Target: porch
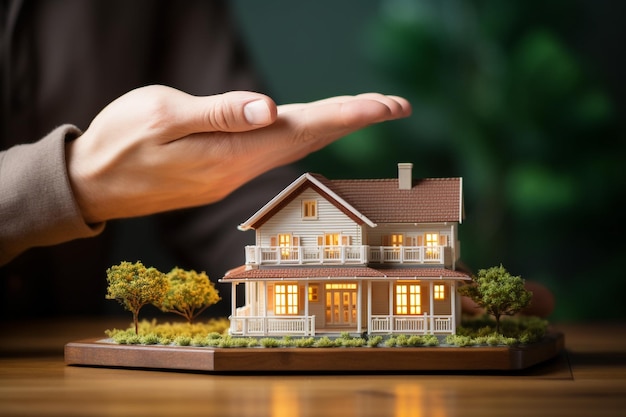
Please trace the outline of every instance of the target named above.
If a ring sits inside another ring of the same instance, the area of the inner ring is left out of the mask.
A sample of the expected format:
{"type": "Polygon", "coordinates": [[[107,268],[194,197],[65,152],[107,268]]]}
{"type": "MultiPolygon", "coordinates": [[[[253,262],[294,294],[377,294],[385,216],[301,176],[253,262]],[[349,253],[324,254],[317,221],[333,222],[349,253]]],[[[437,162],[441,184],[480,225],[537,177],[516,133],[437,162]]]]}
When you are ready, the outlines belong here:
{"type": "Polygon", "coordinates": [[[230,323],[230,334],[242,336],[315,336],[315,315],[311,316],[292,316],[286,317],[264,316],[233,316],[229,317],[230,323]]]}
{"type": "Polygon", "coordinates": [[[362,265],[370,263],[411,264],[444,264],[446,259],[450,260],[451,254],[451,248],[447,246],[383,246],[353,245],[347,246],[342,245],[338,246],[247,246],[245,249],[246,265],[292,265],[333,264],[344,265],[349,264],[362,265]]]}
{"type": "Polygon", "coordinates": [[[429,315],[425,313],[422,315],[409,316],[389,315],[380,315],[372,316],[370,321],[369,334],[451,334],[454,330],[454,318],[450,315],[429,315]]]}
{"type": "MultiPolygon", "coordinates": [[[[379,315],[371,316],[367,329],[359,329],[358,326],[350,329],[344,328],[343,330],[359,334],[364,331],[371,335],[378,334],[450,334],[454,332],[454,318],[450,315],[429,315],[425,313],[421,315],[408,316],[404,315],[379,315]]],[[[315,315],[311,316],[291,316],[287,317],[271,316],[230,316],[230,334],[242,336],[315,336],[316,332],[315,323],[315,315]]],[[[323,328],[322,333],[328,333],[333,331],[323,328]]]]}

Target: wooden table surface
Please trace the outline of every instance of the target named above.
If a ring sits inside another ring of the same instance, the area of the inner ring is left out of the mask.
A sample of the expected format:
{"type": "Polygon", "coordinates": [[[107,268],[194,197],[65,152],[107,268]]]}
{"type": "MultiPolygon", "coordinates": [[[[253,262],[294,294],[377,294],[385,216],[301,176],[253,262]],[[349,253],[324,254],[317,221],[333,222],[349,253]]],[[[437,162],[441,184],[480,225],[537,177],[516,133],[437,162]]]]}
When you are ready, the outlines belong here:
{"type": "Polygon", "coordinates": [[[599,325],[591,324],[552,326],[565,334],[566,351],[555,359],[522,372],[508,373],[338,374],[223,374],[189,373],[66,366],[63,360],[63,347],[66,342],[101,335],[103,329],[124,326],[127,322],[96,319],[92,320],[66,320],[0,324],[0,416],[130,416],[135,415],[158,416],[290,416],[395,416],[399,417],[490,416],[626,416],[626,324],[599,325]]]}

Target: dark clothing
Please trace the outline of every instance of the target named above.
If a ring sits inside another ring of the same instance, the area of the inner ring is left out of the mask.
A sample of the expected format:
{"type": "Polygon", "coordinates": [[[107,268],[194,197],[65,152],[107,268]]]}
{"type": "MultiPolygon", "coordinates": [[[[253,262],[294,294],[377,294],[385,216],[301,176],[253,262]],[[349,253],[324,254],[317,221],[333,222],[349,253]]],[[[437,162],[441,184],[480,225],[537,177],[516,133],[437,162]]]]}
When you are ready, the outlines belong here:
{"type": "MultiPolygon", "coordinates": [[[[70,123],[83,131],[96,114],[111,101],[134,88],[150,84],[164,84],[195,95],[209,95],[232,90],[261,90],[244,50],[236,34],[226,1],[102,0],[4,1],[0,17],[2,44],[0,51],[1,91],[1,150],[18,144],[37,141],[58,125],[70,123]]],[[[0,270],[2,294],[0,311],[6,316],[69,314],[91,314],[119,310],[111,301],[105,301],[105,268],[123,260],[144,262],[166,272],[175,266],[206,271],[215,282],[229,269],[243,263],[245,244],[253,242],[254,234],[237,231],[236,227],[277,193],[296,176],[295,170],[286,166],[267,174],[246,185],[219,203],[204,207],[179,211],[137,220],[111,221],[97,238],[79,240],[55,246],[30,249],[0,270]]],[[[229,287],[218,285],[223,302],[209,310],[215,315],[226,315],[230,310],[229,287]]]]}

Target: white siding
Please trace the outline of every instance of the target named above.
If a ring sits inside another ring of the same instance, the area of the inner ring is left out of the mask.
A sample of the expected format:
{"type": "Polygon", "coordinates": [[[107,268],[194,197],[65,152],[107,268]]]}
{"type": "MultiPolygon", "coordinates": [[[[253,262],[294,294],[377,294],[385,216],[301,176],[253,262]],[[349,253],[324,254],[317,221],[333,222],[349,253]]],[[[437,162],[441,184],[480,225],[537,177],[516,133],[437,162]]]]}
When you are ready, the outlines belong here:
{"type": "Polygon", "coordinates": [[[350,245],[361,245],[362,238],[361,227],[340,210],[312,189],[307,189],[262,225],[256,232],[256,246],[271,246],[271,237],[276,236],[280,233],[286,233],[299,238],[301,246],[318,246],[318,237],[326,233],[339,233],[343,236],[350,236],[350,245]],[[318,219],[302,219],[302,200],[317,200],[318,219]]]}

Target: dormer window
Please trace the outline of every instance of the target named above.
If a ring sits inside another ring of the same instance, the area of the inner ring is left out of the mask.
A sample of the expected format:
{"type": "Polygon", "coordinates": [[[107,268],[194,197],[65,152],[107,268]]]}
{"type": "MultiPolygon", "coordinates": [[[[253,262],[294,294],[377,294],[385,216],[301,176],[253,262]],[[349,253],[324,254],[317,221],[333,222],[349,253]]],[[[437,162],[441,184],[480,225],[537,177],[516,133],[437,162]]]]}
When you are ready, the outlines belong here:
{"type": "Polygon", "coordinates": [[[303,200],[302,203],[302,218],[308,220],[314,220],[318,218],[317,201],[318,200],[303,200]]]}

